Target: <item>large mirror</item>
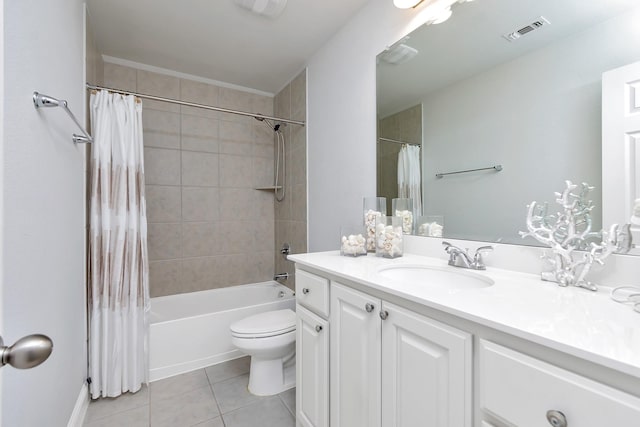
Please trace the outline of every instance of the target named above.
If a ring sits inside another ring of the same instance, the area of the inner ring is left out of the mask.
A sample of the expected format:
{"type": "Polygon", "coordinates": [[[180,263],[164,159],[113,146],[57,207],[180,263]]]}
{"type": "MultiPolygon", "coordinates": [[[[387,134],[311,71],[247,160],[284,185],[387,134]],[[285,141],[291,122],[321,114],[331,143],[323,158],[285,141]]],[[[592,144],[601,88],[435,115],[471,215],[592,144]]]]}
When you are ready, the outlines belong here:
{"type": "Polygon", "coordinates": [[[602,229],[602,73],[640,60],[640,3],[636,0],[478,0],[456,5],[449,20],[441,24],[422,26],[380,54],[377,67],[378,161],[378,194],[389,199],[397,196],[398,157],[404,145],[420,147],[422,211],[416,215],[432,215],[444,221],[444,237],[493,242],[537,245],[537,241],[521,239],[517,232],[525,229],[526,206],[532,201],[549,202],[551,212],[555,212],[553,192],[564,190],[565,180],[593,185],[593,229],[602,229]]]}

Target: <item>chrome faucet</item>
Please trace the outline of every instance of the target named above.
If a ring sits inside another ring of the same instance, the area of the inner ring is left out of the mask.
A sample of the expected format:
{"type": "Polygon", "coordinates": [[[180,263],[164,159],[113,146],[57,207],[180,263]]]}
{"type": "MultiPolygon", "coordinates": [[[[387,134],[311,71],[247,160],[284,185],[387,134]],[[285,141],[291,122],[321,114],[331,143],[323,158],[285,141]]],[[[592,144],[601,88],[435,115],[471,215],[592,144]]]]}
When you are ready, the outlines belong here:
{"type": "Polygon", "coordinates": [[[449,255],[449,260],[448,264],[452,266],[477,270],[486,270],[483,258],[483,253],[489,252],[493,250],[493,246],[482,246],[477,249],[473,257],[469,256],[468,249],[464,250],[445,241],[441,242],[445,246],[445,250],[449,255]]]}
{"type": "Polygon", "coordinates": [[[278,273],[274,275],[273,280],[275,281],[279,281],[281,280],[286,281],[289,277],[289,273],[287,272],[283,273],[278,273]]]}

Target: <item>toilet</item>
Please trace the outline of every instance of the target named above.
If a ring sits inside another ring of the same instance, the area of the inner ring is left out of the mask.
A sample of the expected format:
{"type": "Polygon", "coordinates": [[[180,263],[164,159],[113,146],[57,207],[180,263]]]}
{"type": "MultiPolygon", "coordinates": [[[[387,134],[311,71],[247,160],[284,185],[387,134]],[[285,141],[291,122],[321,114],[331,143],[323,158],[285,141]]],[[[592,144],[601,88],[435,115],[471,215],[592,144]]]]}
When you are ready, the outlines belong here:
{"type": "Polygon", "coordinates": [[[296,319],[295,312],[290,309],[285,309],[256,314],[233,323],[230,327],[233,345],[242,352],[251,356],[249,386],[249,390],[253,395],[264,396],[278,394],[295,386],[295,347],[296,319]]]}

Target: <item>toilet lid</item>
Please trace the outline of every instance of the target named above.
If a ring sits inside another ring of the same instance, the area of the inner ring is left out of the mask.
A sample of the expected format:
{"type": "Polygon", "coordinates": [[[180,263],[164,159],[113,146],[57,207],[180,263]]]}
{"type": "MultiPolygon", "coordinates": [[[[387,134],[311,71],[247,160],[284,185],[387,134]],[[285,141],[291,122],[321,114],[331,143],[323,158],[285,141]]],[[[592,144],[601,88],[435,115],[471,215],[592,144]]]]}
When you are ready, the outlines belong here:
{"type": "Polygon", "coordinates": [[[232,334],[236,336],[253,337],[255,338],[279,335],[295,330],[296,320],[295,312],[290,309],[279,310],[266,312],[250,316],[234,323],[230,327],[232,334]]]}

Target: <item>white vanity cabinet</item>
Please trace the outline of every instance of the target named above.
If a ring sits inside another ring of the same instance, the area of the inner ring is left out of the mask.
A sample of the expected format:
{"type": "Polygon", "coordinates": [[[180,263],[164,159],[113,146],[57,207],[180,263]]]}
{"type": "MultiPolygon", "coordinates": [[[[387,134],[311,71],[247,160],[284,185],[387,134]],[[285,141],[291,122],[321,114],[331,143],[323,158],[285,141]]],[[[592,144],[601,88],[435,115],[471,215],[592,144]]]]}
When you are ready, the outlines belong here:
{"type": "MultiPolygon", "coordinates": [[[[293,255],[298,265],[296,287],[298,301],[297,384],[297,424],[306,427],[590,427],[640,427],[640,365],[637,361],[638,337],[637,314],[604,298],[577,290],[548,288],[536,278],[502,272],[494,276],[495,283],[489,292],[461,292],[454,297],[387,281],[378,273],[389,261],[371,257],[352,260],[332,253],[293,255]],[[589,330],[580,332],[578,341],[571,335],[556,333],[553,327],[559,318],[548,313],[566,312],[568,326],[590,324],[589,330]],[[510,318],[514,305],[518,307],[517,317],[510,318]],[[607,355],[601,352],[602,345],[610,345],[607,355]],[[541,292],[548,297],[563,297],[540,299],[541,292]]],[[[407,265],[430,264],[416,256],[405,256],[407,265]]]]}
{"type": "Polygon", "coordinates": [[[640,399],[584,377],[516,351],[485,340],[480,340],[479,357],[479,403],[484,417],[491,417],[492,421],[483,421],[484,425],[499,427],[507,426],[530,427],[550,426],[559,427],[573,426],[584,427],[623,426],[628,427],[640,425],[640,399]]]}
{"type": "Polygon", "coordinates": [[[297,317],[296,326],[296,420],[298,426],[305,427],[329,427],[329,335],[330,329],[328,320],[329,308],[329,280],[320,276],[301,270],[296,270],[296,294],[297,298],[296,313],[297,317]]]}
{"type": "Polygon", "coordinates": [[[372,427],[381,426],[408,427],[412,426],[457,427],[471,427],[471,386],[472,344],[471,335],[406,309],[334,282],[331,286],[331,426],[336,427],[372,427]]]}

